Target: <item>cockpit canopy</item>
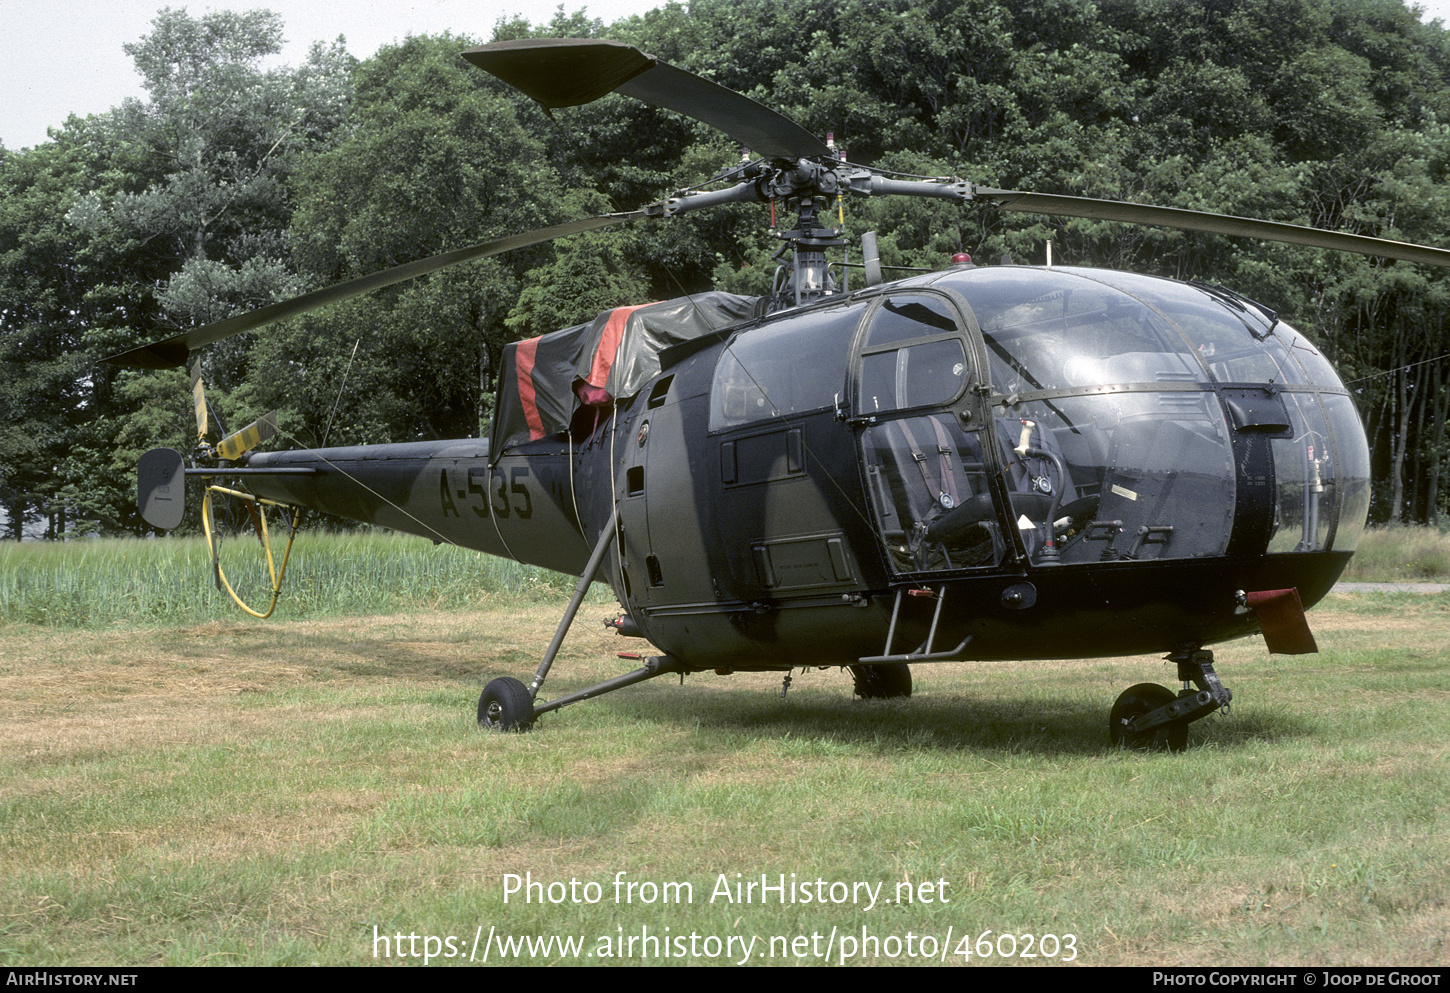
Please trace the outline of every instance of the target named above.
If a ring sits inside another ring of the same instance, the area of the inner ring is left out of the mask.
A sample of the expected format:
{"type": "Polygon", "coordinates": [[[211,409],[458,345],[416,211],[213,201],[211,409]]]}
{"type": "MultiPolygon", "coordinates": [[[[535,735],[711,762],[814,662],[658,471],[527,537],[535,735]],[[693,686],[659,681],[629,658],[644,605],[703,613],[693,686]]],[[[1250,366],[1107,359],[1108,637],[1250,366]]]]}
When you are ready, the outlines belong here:
{"type": "Polygon", "coordinates": [[[962,267],[896,285],[881,293],[781,316],[736,334],[716,363],[710,431],[758,430],[832,411],[857,431],[876,526],[894,570],[905,575],[995,565],[1012,556],[1039,564],[1247,555],[1353,549],[1368,509],[1368,453],[1351,399],[1319,350],[1269,310],[1225,289],[1120,272],[1064,268],[962,267]]]}
{"type": "Polygon", "coordinates": [[[1318,350],[1269,311],[1225,289],[1107,270],[992,267],[950,274],[939,282],[964,294],[987,342],[992,388],[1003,394],[1093,386],[1174,382],[1205,383],[1263,383],[1290,387],[1310,384],[1343,392],[1342,385],[1318,350]]]}

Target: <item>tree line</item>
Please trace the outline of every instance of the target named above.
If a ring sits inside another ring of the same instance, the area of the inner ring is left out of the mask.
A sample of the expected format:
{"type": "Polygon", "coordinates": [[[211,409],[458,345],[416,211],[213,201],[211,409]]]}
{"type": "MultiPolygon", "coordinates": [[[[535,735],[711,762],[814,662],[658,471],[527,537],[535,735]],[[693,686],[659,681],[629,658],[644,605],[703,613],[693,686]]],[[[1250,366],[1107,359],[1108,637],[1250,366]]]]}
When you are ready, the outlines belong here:
{"type": "MultiPolygon", "coordinates": [[[[149,34],[126,46],[149,97],[55,126],[44,145],[0,152],[0,521],[5,536],[147,532],[134,507],[134,460],[152,446],[193,447],[187,373],[114,370],[100,357],[299,292],[462,245],[644,203],[708,180],[740,157],[728,138],[678,116],[618,96],[552,116],[457,55],[482,42],[537,36],[616,37],[778,109],[819,135],[831,130],[852,161],[919,175],[958,175],[986,185],[1181,206],[1444,246],[1450,226],[1450,34],[1395,0],[697,0],[609,24],[561,8],[546,25],[504,19],[486,36],[414,36],[358,62],[339,45],[316,44],[301,66],[265,69],[285,27],[274,13],[160,11],[149,34]]],[[[774,267],[765,208],[738,206],[567,239],[450,270],[211,347],[201,357],[211,402],[230,428],[275,407],[288,445],[355,444],[475,435],[485,426],[503,344],[587,319],[604,308],[706,289],[766,293],[774,267]]],[[[953,250],[1040,263],[1050,240],[1055,261],[1217,281],[1271,306],[1326,351],[1354,392],[1374,448],[1374,520],[1439,523],[1450,465],[1450,285],[1441,271],[1299,247],[1077,219],[1042,219],[912,200],[847,201],[846,227],[880,232],[884,263],[939,267],[953,250]]]]}

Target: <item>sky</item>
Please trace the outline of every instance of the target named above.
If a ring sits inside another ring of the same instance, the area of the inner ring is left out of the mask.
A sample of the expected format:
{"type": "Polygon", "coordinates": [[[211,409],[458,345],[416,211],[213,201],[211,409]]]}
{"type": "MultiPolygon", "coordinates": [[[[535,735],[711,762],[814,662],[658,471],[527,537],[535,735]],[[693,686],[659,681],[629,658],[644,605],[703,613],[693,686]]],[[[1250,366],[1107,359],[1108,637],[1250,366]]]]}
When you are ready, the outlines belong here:
{"type": "MultiPolygon", "coordinates": [[[[521,14],[537,24],[551,19],[561,0],[195,0],[0,0],[5,52],[0,57],[0,143],[14,151],[48,141],[47,128],[62,125],[69,116],[106,112],[127,97],[146,98],[140,78],[122,46],[147,34],[159,9],[168,6],[187,9],[194,18],[213,10],[269,9],[282,15],[286,45],[276,65],[302,64],[312,43],[345,37],[348,52],[361,59],[374,54],[381,46],[413,34],[434,34],[449,31],[487,41],[497,19],[521,14]]],[[[665,0],[562,0],[567,11],[584,8],[589,16],[609,23],[665,5],[665,0]]]]}
{"type": "MultiPolygon", "coordinates": [[[[413,35],[450,31],[486,40],[498,18],[522,13],[535,23],[549,20],[561,0],[204,0],[187,4],[185,0],[0,0],[0,24],[4,24],[5,52],[0,59],[0,143],[14,151],[47,141],[47,128],[62,125],[69,115],[100,113],[120,104],[128,96],[145,98],[141,82],[122,46],[147,34],[156,12],[163,6],[186,7],[194,17],[214,9],[271,9],[283,15],[287,45],[276,64],[300,65],[313,41],[330,41],[344,35],[349,52],[360,59],[372,55],[381,45],[413,35]]],[[[605,24],[664,5],[665,0],[565,0],[564,5],[570,12],[581,7],[605,24]]],[[[1438,18],[1450,26],[1450,0],[1412,0],[1427,20],[1438,18]]]]}

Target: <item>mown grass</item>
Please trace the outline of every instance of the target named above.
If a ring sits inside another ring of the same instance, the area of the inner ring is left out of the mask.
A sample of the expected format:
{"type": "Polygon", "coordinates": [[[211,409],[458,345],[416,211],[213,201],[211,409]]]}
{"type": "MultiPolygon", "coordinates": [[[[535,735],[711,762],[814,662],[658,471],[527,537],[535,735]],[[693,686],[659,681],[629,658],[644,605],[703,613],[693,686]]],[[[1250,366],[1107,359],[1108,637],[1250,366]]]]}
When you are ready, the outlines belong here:
{"type": "MultiPolygon", "coordinates": [[[[857,962],[920,964],[925,935],[942,961],[961,964],[961,936],[1058,935],[1059,953],[1029,961],[1045,965],[1065,959],[1071,934],[1078,964],[1444,964],[1450,927],[1450,596],[1335,593],[1311,615],[1321,655],[1270,657],[1257,637],[1217,649],[1218,669],[1236,695],[1232,715],[1196,724],[1184,755],[1120,753],[1106,746],[1105,712],[1127,684],[1173,678],[1159,658],[918,666],[916,695],[905,701],[857,703],[839,671],[799,674],[784,700],[776,674],[656,680],[546,717],[525,736],[478,732],[473,707],[483,682],[507,674],[528,680],[562,606],[557,597],[450,613],[80,629],[11,624],[0,635],[0,962],[7,964],[366,964],[398,961],[398,934],[419,962],[430,937],[452,936],[464,960],[476,935],[584,935],[583,954],[504,955],[504,962],[598,963],[602,938],[756,936],[755,964],[815,964],[832,936],[878,939],[857,962]],[[710,901],[718,883],[794,879],[881,885],[879,905],[710,901]],[[526,874],[541,884],[598,883],[600,901],[504,898],[505,877],[526,874]],[[690,883],[692,903],[616,899],[615,883],[690,883]],[[904,882],[931,902],[894,902],[904,882]]],[[[584,686],[631,666],[612,657],[624,644],[585,617],[569,635],[544,697],[584,686]]]]}

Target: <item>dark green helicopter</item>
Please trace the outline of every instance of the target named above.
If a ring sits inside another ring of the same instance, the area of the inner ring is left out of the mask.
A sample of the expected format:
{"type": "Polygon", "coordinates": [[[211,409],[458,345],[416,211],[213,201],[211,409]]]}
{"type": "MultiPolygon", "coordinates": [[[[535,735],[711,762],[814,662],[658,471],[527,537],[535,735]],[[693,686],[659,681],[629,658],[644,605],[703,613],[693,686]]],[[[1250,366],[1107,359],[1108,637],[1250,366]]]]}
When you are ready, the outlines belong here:
{"type": "Polygon", "coordinates": [[[1450,252],[1348,234],[1184,210],[992,189],[956,179],[901,179],[843,161],[832,146],[752,100],[619,43],[584,38],[499,42],[463,55],[552,110],[619,92],[714,125],[759,156],[726,174],[727,187],[476,245],[307,294],[118,355],[108,361],[135,367],[178,366],[203,344],[431,271],[589,229],[734,202],[778,202],[794,213],[773,294],[764,300],[714,293],[607,312],[591,323],[507,346],[490,438],[253,454],[272,429],[265,421],[209,446],[200,383],[196,387],[200,444],[189,469],[178,452],[158,448],[141,459],[138,503],[147,521],[165,529],[181,523],[183,474],[229,479],[219,490],[261,506],[320,510],[582,577],[530,686],[510,677],[490,681],[478,702],[480,726],[523,731],[543,713],[666,673],[763,671],[849,666],[862,697],[909,696],[911,663],[1164,654],[1178,665],[1179,692],[1149,682],[1128,688],[1110,711],[1110,739],[1126,746],[1183,749],[1189,723],[1230,704],[1206,646],[1263,630],[1271,652],[1315,651],[1302,609],[1321,600],[1345,567],[1365,526],[1371,480],[1367,440],[1350,396],[1321,352],[1267,308],[1224,288],[1102,269],[955,263],[946,270],[885,283],[868,235],[860,287],[838,280],[825,252],[846,244],[826,213],[839,195],[907,195],[1274,240],[1444,266],[1450,252]],[[588,585],[607,580],[623,607],[614,627],[659,649],[635,671],[545,703],[537,695],[588,585]]]}

